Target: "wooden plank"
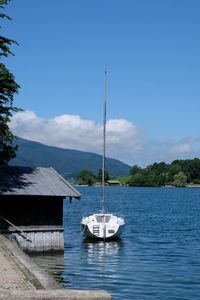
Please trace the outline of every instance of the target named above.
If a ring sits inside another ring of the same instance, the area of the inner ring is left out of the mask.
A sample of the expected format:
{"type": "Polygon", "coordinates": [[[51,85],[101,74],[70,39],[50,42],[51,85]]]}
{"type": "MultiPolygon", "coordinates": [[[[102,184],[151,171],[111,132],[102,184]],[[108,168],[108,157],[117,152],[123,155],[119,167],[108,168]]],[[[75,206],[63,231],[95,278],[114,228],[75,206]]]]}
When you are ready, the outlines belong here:
{"type": "Polygon", "coordinates": [[[62,231],[48,231],[42,232],[43,231],[36,232],[38,231],[34,232],[30,232],[29,234],[32,241],[26,240],[23,236],[18,233],[15,232],[9,235],[11,239],[15,239],[22,249],[28,252],[38,252],[59,251],[63,251],[64,249],[64,236],[62,231]]]}

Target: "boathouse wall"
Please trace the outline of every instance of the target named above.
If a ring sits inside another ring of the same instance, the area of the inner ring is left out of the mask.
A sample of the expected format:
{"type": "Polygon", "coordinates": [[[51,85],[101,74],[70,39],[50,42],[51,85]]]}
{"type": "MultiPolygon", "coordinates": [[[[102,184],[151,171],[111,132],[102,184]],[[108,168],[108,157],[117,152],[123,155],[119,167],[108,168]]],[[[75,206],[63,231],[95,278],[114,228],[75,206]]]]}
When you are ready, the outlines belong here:
{"type": "Polygon", "coordinates": [[[22,249],[28,252],[64,251],[63,222],[62,223],[63,215],[63,199],[59,197],[52,197],[20,196],[1,196],[0,219],[0,226],[1,232],[3,232],[11,239],[15,239],[22,249]]]}
{"type": "Polygon", "coordinates": [[[12,239],[16,240],[23,250],[30,252],[53,251],[64,251],[63,216],[63,200],[67,197],[70,199],[74,198],[79,199],[81,194],[74,188],[59,174],[53,168],[37,168],[13,166],[0,166],[0,231],[12,239]]]}
{"type": "MultiPolygon", "coordinates": [[[[43,197],[35,196],[1,196],[0,215],[7,219],[11,222],[17,226],[31,226],[35,225],[52,226],[58,225],[62,226],[63,203],[63,199],[59,197],[49,197],[41,196],[43,197]]],[[[9,224],[2,220],[1,219],[0,224],[4,225],[4,227],[8,227],[9,224]]]]}

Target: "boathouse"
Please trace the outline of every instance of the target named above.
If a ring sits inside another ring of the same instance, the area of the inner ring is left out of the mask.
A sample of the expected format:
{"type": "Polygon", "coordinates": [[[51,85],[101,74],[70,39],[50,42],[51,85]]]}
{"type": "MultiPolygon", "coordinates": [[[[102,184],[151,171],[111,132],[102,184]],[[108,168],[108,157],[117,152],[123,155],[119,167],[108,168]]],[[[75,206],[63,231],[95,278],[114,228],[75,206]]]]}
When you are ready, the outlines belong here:
{"type": "Polygon", "coordinates": [[[15,239],[22,249],[29,252],[50,251],[63,251],[64,247],[63,210],[63,200],[67,197],[71,202],[72,198],[79,199],[81,194],[74,188],[59,174],[52,168],[43,168],[39,167],[33,168],[29,167],[9,166],[0,166],[0,231],[5,234],[11,239],[15,239]]]}

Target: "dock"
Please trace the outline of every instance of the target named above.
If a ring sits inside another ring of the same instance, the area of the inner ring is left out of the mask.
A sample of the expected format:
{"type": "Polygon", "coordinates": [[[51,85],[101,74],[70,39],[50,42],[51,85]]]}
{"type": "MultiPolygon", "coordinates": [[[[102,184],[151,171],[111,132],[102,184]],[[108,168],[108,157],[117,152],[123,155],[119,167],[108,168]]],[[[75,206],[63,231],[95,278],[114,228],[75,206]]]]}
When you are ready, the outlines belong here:
{"type": "Polygon", "coordinates": [[[32,259],[20,249],[15,241],[11,241],[4,236],[0,234],[0,299],[19,300],[37,300],[41,299],[50,300],[86,300],[111,300],[112,298],[110,294],[104,291],[66,290],[31,260],[32,259]]]}

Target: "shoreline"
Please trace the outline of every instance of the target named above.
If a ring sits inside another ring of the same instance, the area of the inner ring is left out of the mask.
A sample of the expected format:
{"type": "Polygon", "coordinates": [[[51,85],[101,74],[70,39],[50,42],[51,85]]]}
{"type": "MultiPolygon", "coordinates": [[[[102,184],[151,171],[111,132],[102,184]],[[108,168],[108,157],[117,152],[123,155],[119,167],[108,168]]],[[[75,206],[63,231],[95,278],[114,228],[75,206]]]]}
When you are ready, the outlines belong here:
{"type": "Polygon", "coordinates": [[[23,299],[35,300],[39,299],[54,300],[62,300],[60,299],[73,300],[85,299],[92,300],[111,300],[112,298],[110,294],[104,291],[96,291],[74,290],[66,290],[39,266],[35,264],[31,258],[21,250],[15,241],[11,241],[0,233],[0,275],[1,273],[0,282],[0,299],[22,300],[23,299]]]}

